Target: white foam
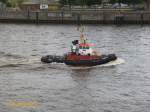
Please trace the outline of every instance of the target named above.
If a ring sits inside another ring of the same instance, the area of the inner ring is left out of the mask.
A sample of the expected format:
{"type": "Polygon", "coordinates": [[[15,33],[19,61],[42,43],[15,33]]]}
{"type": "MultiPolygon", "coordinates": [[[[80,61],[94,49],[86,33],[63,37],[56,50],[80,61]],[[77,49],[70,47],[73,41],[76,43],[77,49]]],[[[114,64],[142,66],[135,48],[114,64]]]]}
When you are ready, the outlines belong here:
{"type": "Polygon", "coordinates": [[[105,67],[113,66],[125,63],[125,60],[121,59],[122,58],[117,58],[117,60],[113,61],[112,60],[111,62],[101,65],[98,66],[105,67]]]}
{"type": "Polygon", "coordinates": [[[82,66],[78,67],[68,66],[64,64],[52,63],[51,66],[59,69],[61,68],[68,69],[75,69],[73,70],[80,69],[88,69],[93,68],[104,67],[108,67],[117,65],[125,63],[125,60],[121,59],[122,58],[117,58],[117,60],[109,62],[109,63],[95,66],[90,66],[80,67],[82,66]]]}
{"type": "MultiPolygon", "coordinates": [[[[0,60],[1,63],[0,66],[9,65],[7,64],[20,65],[26,65],[35,67],[44,66],[43,63],[42,65],[39,57],[31,57],[27,59],[9,59],[9,60],[4,58],[0,60]]],[[[88,66],[86,67],[78,67],[68,66],[64,64],[54,63],[48,64],[50,68],[51,67],[57,69],[88,69],[93,68],[104,67],[108,67],[117,65],[121,64],[125,62],[123,59],[119,58],[117,60],[109,62],[109,63],[101,65],[89,67],[88,66]]]]}
{"type": "Polygon", "coordinates": [[[69,67],[72,69],[86,69],[93,68],[104,67],[108,67],[117,65],[125,63],[125,60],[121,59],[122,58],[117,58],[117,60],[109,62],[109,63],[104,64],[90,67],[69,67]]]}

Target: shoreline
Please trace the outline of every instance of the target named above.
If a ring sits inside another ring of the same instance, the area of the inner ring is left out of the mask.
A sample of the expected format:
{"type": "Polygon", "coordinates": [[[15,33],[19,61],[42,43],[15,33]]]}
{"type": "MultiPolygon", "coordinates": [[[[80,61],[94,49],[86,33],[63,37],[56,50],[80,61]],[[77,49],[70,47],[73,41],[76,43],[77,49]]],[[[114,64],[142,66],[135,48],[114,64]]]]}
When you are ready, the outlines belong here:
{"type": "Polygon", "coordinates": [[[0,13],[0,22],[7,23],[32,23],[37,24],[41,23],[57,24],[78,24],[76,25],[85,24],[150,24],[150,12],[148,11],[120,11],[116,10],[118,11],[71,11],[60,11],[42,12],[44,11],[38,12],[32,12],[14,11],[8,11],[0,13]]]}
{"type": "Polygon", "coordinates": [[[111,24],[109,25],[114,24],[114,25],[121,24],[125,25],[128,24],[126,25],[131,24],[131,25],[134,24],[132,25],[136,24],[134,25],[138,24],[136,25],[146,24],[150,24],[150,21],[114,21],[116,20],[108,21],[109,20],[105,21],[89,20],[83,20],[79,21],[73,20],[62,20],[64,21],[60,20],[38,20],[37,22],[37,20],[21,19],[0,19],[0,23],[16,23],[31,24],[78,24],[76,25],[85,24],[95,24],[93,25],[98,24],[105,24],[103,25],[111,24]]]}

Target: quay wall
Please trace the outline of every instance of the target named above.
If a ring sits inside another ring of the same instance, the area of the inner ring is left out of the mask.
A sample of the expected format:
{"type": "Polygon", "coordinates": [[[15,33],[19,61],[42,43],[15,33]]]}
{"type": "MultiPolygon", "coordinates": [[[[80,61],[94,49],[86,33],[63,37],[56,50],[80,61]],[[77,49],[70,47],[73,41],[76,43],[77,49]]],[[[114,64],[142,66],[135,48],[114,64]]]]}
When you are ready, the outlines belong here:
{"type": "Polygon", "coordinates": [[[111,11],[84,11],[86,10],[82,11],[53,11],[49,12],[47,11],[33,12],[25,11],[27,12],[21,11],[4,11],[0,12],[0,22],[13,22],[34,23],[59,23],[64,24],[62,23],[79,24],[101,24],[150,24],[150,11],[111,11]]]}

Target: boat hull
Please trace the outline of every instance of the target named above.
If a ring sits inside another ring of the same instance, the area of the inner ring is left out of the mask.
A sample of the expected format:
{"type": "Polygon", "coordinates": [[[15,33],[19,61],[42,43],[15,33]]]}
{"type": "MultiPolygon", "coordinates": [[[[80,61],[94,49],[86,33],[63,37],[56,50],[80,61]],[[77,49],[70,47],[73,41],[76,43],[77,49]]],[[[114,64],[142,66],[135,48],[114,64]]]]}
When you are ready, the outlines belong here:
{"type": "Polygon", "coordinates": [[[70,55],[62,56],[56,56],[48,55],[44,57],[41,58],[41,61],[45,63],[50,63],[54,62],[59,63],[65,63],[66,65],[75,66],[94,66],[108,63],[108,62],[116,60],[117,58],[115,54],[104,55],[100,56],[81,56],[69,54],[70,55]]]}
{"type": "Polygon", "coordinates": [[[76,60],[66,60],[63,62],[67,65],[76,66],[94,66],[108,63],[108,62],[116,60],[117,58],[115,54],[111,54],[107,55],[102,55],[101,57],[94,59],[90,59],[76,60]]]}

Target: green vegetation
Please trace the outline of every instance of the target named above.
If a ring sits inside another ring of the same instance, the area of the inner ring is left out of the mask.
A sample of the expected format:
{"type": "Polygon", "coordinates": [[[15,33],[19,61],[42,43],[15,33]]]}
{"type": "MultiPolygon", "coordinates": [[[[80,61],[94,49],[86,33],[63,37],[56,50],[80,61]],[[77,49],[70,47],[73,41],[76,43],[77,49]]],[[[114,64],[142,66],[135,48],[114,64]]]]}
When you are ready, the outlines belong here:
{"type": "Polygon", "coordinates": [[[7,6],[14,7],[16,7],[21,4],[24,0],[7,0],[7,6]]]}
{"type": "Polygon", "coordinates": [[[9,7],[16,7],[21,4],[24,0],[0,0],[0,2],[6,3],[5,4],[9,7]]]}
{"type": "Polygon", "coordinates": [[[6,0],[0,0],[0,2],[5,3],[8,1],[6,0]]]}
{"type": "Polygon", "coordinates": [[[80,6],[87,5],[88,6],[96,4],[101,4],[101,1],[103,0],[59,0],[62,5],[82,5],[80,6]]]}
{"type": "Polygon", "coordinates": [[[139,4],[145,1],[143,0],[110,0],[110,3],[119,3],[132,4],[139,4]]]}
{"type": "MultiPolygon", "coordinates": [[[[59,0],[59,2],[63,5],[69,5],[69,6],[73,5],[88,6],[94,5],[98,5],[103,4],[101,3],[105,0],[59,0]]],[[[148,0],[107,0],[111,2],[108,3],[114,4],[112,3],[117,3],[132,4],[133,5],[143,3],[144,1],[148,2],[146,1],[150,1],[148,0]]],[[[12,7],[16,7],[22,3],[24,1],[28,1],[26,0],[0,0],[0,2],[2,2],[6,4],[8,5],[6,6],[12,7]]]]}
{"type": "MultiPolygon", "coordinates": [[[[103,0],[59,0],[62,5],[79,5],[83,6],[84,5],[89,6],[97,4],[101,4],[103,0]]],[[[108,2],[113,4],[114,3],[119,3],[130,4],[134,4],[132,5],[137,4],[139,4],[145,1],[143,0],[110,0],[110,2],[108,2]]]]}

